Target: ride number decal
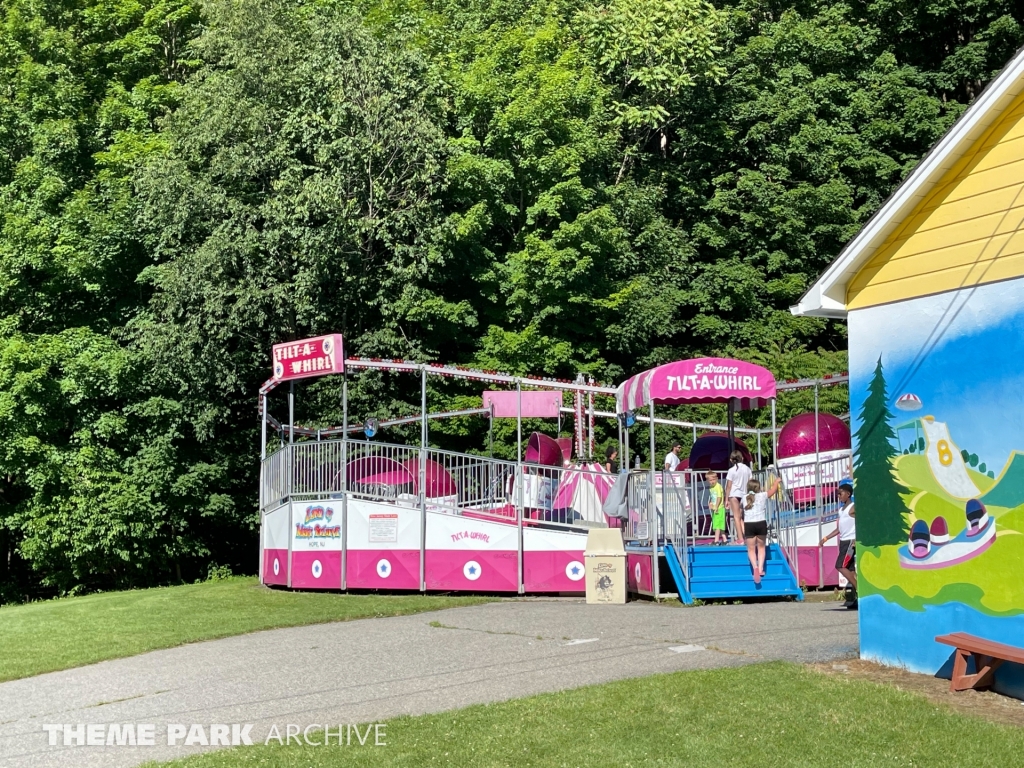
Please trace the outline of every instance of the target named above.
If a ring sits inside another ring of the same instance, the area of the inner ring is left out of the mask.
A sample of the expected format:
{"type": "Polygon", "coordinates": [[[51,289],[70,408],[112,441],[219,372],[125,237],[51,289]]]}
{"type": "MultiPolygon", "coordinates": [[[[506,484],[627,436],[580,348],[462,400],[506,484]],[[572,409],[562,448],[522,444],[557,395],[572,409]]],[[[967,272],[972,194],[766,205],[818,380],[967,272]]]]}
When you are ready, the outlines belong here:
{"type": "Polygon", "coordinates": [[[939,440],[936,445],[937,447],[939,461],[944,466],[950,466],[953,461],[953,456],[948,443],[946,440],[939,440]]]}

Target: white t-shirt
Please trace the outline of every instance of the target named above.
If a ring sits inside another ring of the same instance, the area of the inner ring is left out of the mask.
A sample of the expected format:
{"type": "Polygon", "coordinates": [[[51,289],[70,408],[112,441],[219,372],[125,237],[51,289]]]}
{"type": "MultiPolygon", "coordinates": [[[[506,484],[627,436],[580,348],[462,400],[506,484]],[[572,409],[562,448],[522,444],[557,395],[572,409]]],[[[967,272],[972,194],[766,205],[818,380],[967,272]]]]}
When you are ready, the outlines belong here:
{"type": "Polygon", "coordinates": [[[731,483],[728,495],[731,499],[734,497],[744,499],[747,493],[747,486],[751,478],[752,473],[750,469],[747,465],[740,463],[730,468],[726,476],[727,483],[731,483]]]}
{"type": "Polygon", "coordinates": [[[755,494],[751,509],[746,509],[746,503],[743,504],[743,519],[744,523],[751,522],[759,522],[766,521],[766,513],[768,496],[766,492],[760,492],[755,494]]]}
{"type": "Polygon", "coordinates": [[[676,470],[681,462],[680,458],[673,452],[671,450],[665,457],[663,464],[663,468],[666,464],[669,471],[676,471],[676,470]]]}
{"type": "Polygon", "coordinates": [[[850,541],[855,539],[855,518],[849,514],[849,510],[855,506],[852,501],[840,510],[838,518],[839,539],[842,541],[850,541]]]}

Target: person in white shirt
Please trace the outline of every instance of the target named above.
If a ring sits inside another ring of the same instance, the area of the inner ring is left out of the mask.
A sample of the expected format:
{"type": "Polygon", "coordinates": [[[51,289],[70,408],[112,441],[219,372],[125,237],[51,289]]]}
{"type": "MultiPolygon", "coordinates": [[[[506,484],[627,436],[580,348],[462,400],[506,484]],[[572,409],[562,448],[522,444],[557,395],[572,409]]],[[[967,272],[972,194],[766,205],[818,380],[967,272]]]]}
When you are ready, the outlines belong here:
{"type": "Polygon", "coordinates": [[[855,540],[856,536],[855,509],[852,499],[853,487],[847,483],[843,483],[838,488],[837,492],[841,507],[839,512],[837,529],[824,537],[820,541],[821,546],[834,537],[839,535],[839,550],[835,566],[837,571],[843,575],[856,590],[857,582],[855,569],[855,540]]]}
{"type": "Polygon", "coordinates": [[[665,457],[663,464],[666,471],[676,471],[681,461],[679,457],[679,453],[681,449],[681,444],[677,443],[674,443],[669,453],[665,457]]]}
{"type": "Polygon", "coordinates": [[[776,476],[768,492],[762,492],[759,480],[751,479],[748,483],[748,489],[745,499],[744,526],[744,536],[747,548],[748,556],[753,572],[753,579],[756,584],[760,584],[761,578],[765,573],[766,540],[768,531],[767,516],[768,499],[779,490],[779,480],[776,476]]]}
{"type": "Polygon", "coordinates": [[[744,457],[741,451],[735,450],[730,455],[731,468],[727,472],[725,494],[729,508],[732,513],[734,525],[734,539],[737,544],[743,542],[743,515],[742,502],[747,492],[747,487],[752,475],[750,468],[743,463],[744,457]]]}

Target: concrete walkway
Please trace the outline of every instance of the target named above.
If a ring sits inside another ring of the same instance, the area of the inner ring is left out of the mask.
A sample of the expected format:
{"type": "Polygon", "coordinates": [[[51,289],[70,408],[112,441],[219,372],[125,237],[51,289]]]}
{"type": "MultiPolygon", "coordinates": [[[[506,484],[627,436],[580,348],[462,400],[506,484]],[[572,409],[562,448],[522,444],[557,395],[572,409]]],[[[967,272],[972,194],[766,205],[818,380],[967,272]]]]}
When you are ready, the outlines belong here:
{"type": "Polygon", "coordinates": [[[186,646],[0,684],[0,767],[9,768],[119,767],[185,756],[203,747],[167,746],[167,724],[228,724],[253,724],[251,739],[260,744],[274,723],[284,735],[286,725],[368,723],[404,714],[420,714],[662,672],[732,666],[774,659],[809,663],[857,655],[857,616],[836,603],[772,603],[692,608],[636,602],[621,606],[588,606],[576,599],[536,600],[502,602],[417,615],[273,630],[186,646]],[[50,747],[44,724],[156,724],[155,746],[64,746],[61,734],[50,747]]]}

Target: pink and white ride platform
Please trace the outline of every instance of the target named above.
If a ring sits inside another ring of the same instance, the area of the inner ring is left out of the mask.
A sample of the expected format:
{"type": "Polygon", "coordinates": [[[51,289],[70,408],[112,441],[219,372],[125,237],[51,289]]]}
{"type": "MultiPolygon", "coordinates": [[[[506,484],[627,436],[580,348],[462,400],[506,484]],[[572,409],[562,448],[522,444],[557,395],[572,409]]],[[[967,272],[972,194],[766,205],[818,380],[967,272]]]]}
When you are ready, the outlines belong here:
{"type": "MultiPolygon", "coordinates": [[[[685,601],[709,592],[700,585],[702,473],[637,470],[615,475],[593,460],[595,416],[613,418],[618,424],[620,460],[629,466],[629,429],[637,420],[648,421],[653,456],[655,423],[683,424],[654,417],[654,403],[729,402],[731,411],[772,402],[774,414],[775,381],[765,369],[738,361],[705,358],[671,364],[637,375],[616,389],[589,382],[514,376],[453,366],[346,357],[340,334],[274,345],[271,378],[259,390],[262,425],[260,576],[264,584],[295,589],[475,592],[519,594],[582,593],[587,532],[594,527],[620,527],[627,544],[630,591],[654,596],[677,595],[685,601]],[[347,393],[348,375],[374,369],[404,373],[421,379],[420,415],[380,422],[368,416],[350,424],[347,393]],[[518,449],[515,461],[430,447],[429,426],[433,419],[467,416],[516,419],[518,449]],[[341,427],[315,429],[294,424],[296,383],[302,379],[341,374],[345,417],[341,427]],[[491,387],[481,398],[482,407],[435,414],[427,410],[427,381],[430,375],[475,380],[491,387]],[[572,413],[574,439],[523,433],[523,419],[559,419],[572,413]],[[420,438],[417,445],[394,445],[380,440],[380,430],[400,425],[419,425],[420,438]],[[287,423],[275,419],[268,410],[268,394],[282,384],[289,384],[287,423]],[[624,512],[609,517],[603,507],[617,481],[622,484],[624,512]],[[615,414],[595,411],[594,397],[616,402],[615,414]],[[632,411],[649,408],[648,418],[632,411]]],[[[790,574],[788,562],[797,560],[793,530],[777,537],[774,565],[790,574]]],[[[728,552],[708,555],[721,566],[728,552]]]]}

